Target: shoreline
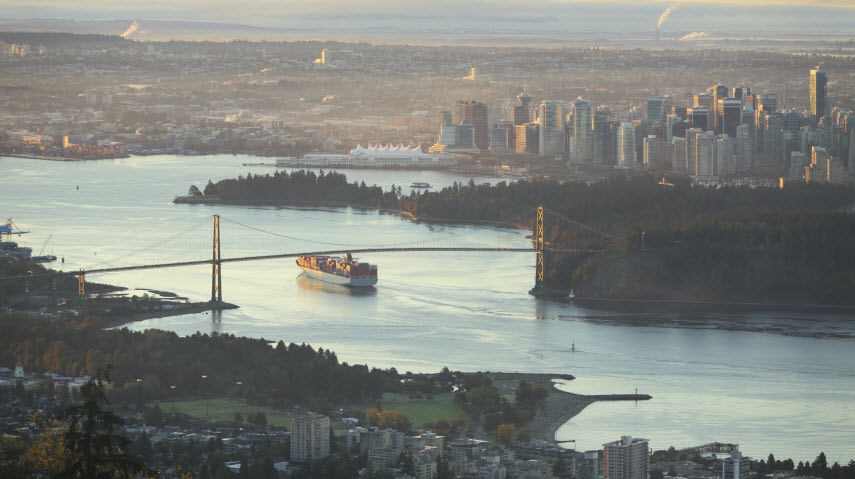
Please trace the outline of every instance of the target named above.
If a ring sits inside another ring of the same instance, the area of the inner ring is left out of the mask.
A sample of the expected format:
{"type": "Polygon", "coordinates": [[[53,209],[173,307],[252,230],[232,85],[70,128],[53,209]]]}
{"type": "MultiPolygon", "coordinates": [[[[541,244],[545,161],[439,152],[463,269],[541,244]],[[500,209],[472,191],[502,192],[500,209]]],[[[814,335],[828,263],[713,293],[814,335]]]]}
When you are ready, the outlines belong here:
{"type": "Polygon", "coordinates": [[[218,198],[208,198],[203,195],[198,197],[184,196],[176,196],[173,200],[173,204],[238,206],[309,207],[350,208],[362,210],[373,210],[388,214],[395,214],[414,223],[449,224],[468,225],[492,225],[497,228],[518,229],[530,229],[522,224],[505,225],[496,225],[496,221],[490,220],[461,219],[447,218],[419,217],[406,210],[400,210],[378,206],[336,201],[321,201],[281,200],[274,201],[254,200],[225,200],[218,198]]]}
{"type": "Polygon", "coordinates": [[[50,156],[27,154],[3,153],[0,156],[1,157],[29,159],[44,161],[71,162],[79,162],[92,161],[109,160],[131,158],[130,154],[112,156],[96,157],[85,157],[83,158],[73,157],[50,156]]]}
{"type": "Polygon", "coordinates": [[[653,399],[650,395],[640,394],[585,395],[567,392],[557,388],[555,379],[569,381],[576,379],[572,375],[562,374],[527,373],[489,373],[492,378],[501,379],[524,380],[547,388],[549,394],[535,415],[526,426],[530,431],[532,439],[552,443],[556,443],[555,435],[560,427],[579,414],[590,405],[598,401],[643,400],[653,399]]]}
{"type": "Polygon", "coordinates": [[[804,303],[762,302],[728,301],[724,300],[688,300],[666,299],[637,299],[582,297],[577,296],[568,300],[582,307],[609,311],[656,312],[762,312],[779,311],[804,312],[820,313],[824,312],[837,313],[846,313],[855,311],[855,304],[826,304],[804,303]]]}
{"type": "MultiPolygon", "coordinates": [[[[101,329],[116,329],[128,324],[148,320],[188,314],[194,314],[209,311],[213,312],[234,309],[239,309],[239,306],[234,304],[225,302],[217,304],[213,304],[209,301],[207,302],[194,302],[183,304],[178,304],[177,307],[152,311],[134,313],[123,319],[115,319],[108,322],[101,329]]],[[[168,302],[164,304],[177,304],[168,302]]]]}

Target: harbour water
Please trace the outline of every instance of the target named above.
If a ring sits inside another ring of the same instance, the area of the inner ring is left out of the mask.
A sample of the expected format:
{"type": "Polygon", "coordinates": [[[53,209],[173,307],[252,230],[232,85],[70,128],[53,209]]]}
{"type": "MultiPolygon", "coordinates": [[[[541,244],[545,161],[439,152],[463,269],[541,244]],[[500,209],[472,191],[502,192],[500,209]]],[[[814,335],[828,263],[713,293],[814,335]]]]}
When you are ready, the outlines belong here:
{"type": "MultiPolygon", "coordinates": [[[[310,280],[289,260],[224,264],[223,299],[241,306],[239,310],[154,319],[126,325],[131,329],[163,328],[183,334],[217,332],[310,344],[334,350],[342,361],[421,372],[450,369],[569,373],[579,378],[565,386],[570,392],[606,394],[640,392],[654,396],[650,402],[595,403],[559,429],[558,440],[574,439],[578,449],[593,449],[624,434],[649,438],[654,449],[695,445],[715,441],[739,443],[747,455],[811,460],[823,450],[831,461],[855,458],[855,320],[848,314],[767,313],[639,314],[597,311],[530,298],[534,260],[531,254],[389,253],[362,257],[380,268],[377,288],[359,292],[310,280]]],[[[210,256],[210,216],[222,215],[223,258],[282,252],[311,251],[357,245],[526,246],[526,231],[472,226],[412,224],[395,215],[347,208],[293,208],[175,205],[171,198],[208,181],[273,171],[241,166],[258,159],[226,155],[203,157],[156,156],[73,164],[0,157],[0,213],[31,233],[19,241],[37,251],[51,233],[47,251],[66,259],[53,267],[71,270],[85,267],[203,259],[210,256]],[[158,248],[149,246],[186,232],[158,248]]],[[[88,279],[130,287],[166,290],[200,301],[210,297],[210,267],[117,273],[88,279]]],[[[470,178],[443,172],[347,170],[348,178],[386,187],[421,181],[440,187],[470,178]]]]}

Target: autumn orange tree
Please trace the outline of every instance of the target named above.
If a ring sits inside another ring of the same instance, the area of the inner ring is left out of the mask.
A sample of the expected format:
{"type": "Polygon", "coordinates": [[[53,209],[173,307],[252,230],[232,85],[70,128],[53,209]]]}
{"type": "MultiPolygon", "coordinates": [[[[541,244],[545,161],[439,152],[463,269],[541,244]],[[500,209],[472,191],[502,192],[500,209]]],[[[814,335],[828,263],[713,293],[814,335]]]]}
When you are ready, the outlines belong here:
{"type": "Polygon", "coordinates": [[[497,426],[496,437],[497,441],[506,444],[510,444],[513,439],[513,436],[515,427],[513,423],[502,423],[497,426]]]}
{"type": "Polygon", "coordinates": [[[382,410],[375,408],[373,408],[366,411],[365,414],[366,422],[370,425],[382,428],[390,428],[401,431],[409,431],[412,426],[411,421],[398,410],[382,410]]]}

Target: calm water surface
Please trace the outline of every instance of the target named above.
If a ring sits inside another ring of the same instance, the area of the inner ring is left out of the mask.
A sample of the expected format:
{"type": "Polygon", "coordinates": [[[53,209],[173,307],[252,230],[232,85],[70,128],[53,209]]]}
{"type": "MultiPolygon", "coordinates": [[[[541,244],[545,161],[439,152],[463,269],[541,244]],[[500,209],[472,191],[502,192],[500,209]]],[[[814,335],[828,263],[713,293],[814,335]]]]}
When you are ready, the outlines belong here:
{"type": "MultiPolygon", "coordinates": [[[[749,324],[754,329],[855,336],[855,319],[847,315],[800,314],[790,313],[632,315],[589,310],[570,305],[535,300],[526,293],[533,283],[533,254],[365,254],[361,259],[380,265],[378,288],[363,294],[304,278],[291,260],[224,264],[224,299],[242,307],[215,317],[203,314],[156,319],[128,325],[131,329],[163,328],[183,334],[214,331],[332,348],[343,361],[422,372],[450,369],[570,373],[579,378],[563,387],[572,392],[605,394],[641,391],[655,397],[644,403],[596,403],[558,430],[558,439],[575,439],[579,449],[593,449],[624,434],[650,438],[652,448],[682,447],[714,441],[738,442],[748,455],[811,459],[824,450],[831,461],[855,458],[855,343],[850,339],[827,339],[728,330],[737,325],[749,324]],[[649,325],[651,318],[669,326],[632,326],[634,318],[649,325]]],[[[314,209],[172,205],[173,196],[212,180],[273,171],[241,166],[258,159],[239,156],[186,157],[158,156],[99,162],[66,163],[0,158],[0,217],[11,216],[22,229],[33,231],[20,241],[38,251],[51,233],[45,252],[65,257],[64,269],[200,259],[210,256],[210,215],[222,214],[223,257],[328,249],[341,245],[526,246],[526,231],[466,226],[413,225],[394,215],[350,209],[314,209]],[[153,249],[147,247],[185,231],[183,235],[153,249]]],[[[169,290],[199,301],[210,296],[209,266],[193,268],[143,271],[99,276],[95,280],[131,287],[169,290]]],[[[350,171],[349,178],[387,187],[425,181],[439,187],[470,179],[442,172],[350,171]]]]}

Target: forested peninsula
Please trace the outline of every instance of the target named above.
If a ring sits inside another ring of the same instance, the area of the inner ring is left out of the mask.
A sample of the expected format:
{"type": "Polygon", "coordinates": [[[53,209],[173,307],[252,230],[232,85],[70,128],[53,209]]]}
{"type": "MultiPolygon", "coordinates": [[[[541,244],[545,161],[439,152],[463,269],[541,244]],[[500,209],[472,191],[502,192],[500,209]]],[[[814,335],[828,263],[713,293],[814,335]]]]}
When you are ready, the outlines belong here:
{"type": "MultiPolygon", "coordinates": [[[[188,196],[175,201],[210,203],[282,204],[321,203],[391,209],[425,221],[438,218],[457,221],[503,221],[541,204],[578,223],[547,216],[547,242],[554,246],[599,250],[591,255],[547,255],[547,285],[551,288],[574,290],[577,298],[598,300],[716,302],[754,304],[855,305],[850,292],[855,288],[855,217],[855,189],[831,185],[789,183],[783,188],[720,187],[715,188],[692,186],[686,178],[663,185],[653,176],[615,176],[596,183],[544,181],[501,182],[495,185],[457,184],[430,193],[406,192],[400,187],[384,188],[348,181],[345,175],[336,172],[278,171],[271,175],[250,175],[208,183],[203,192],[193,185],[188,196]]],[[[534,216],[520,220],[520,226],[530,227],[534,216]]]]}

